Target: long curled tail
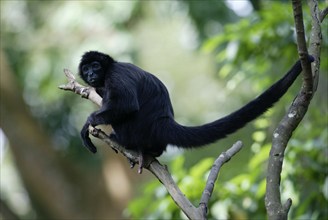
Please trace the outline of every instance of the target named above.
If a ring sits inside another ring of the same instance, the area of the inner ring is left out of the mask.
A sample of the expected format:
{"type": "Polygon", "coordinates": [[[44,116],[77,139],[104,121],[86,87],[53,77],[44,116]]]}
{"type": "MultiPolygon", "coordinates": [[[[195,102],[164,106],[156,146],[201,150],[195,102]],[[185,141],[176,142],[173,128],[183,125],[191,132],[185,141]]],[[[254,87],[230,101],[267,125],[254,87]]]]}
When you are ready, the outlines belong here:
{"type": "MultiPolygon", "coordinates": [[[[165,138],[168,143],[184,148],[198,147],[215,142],[217,140],[221,139],[243,127],[249,122],[255,119],[266,111],[284,95],[300,73],[301,73],[302,69],[300,61],[297,61],[291,69],[286,73],[284,77],[279,80],[259,96],[238,110],[220,119],[204,125],[191,127],[181,125],[171,119],[166,126],[163,137],[165,138]]],[[[313,63],[314,58],[309,55],[309,61],[313,63]]]]}

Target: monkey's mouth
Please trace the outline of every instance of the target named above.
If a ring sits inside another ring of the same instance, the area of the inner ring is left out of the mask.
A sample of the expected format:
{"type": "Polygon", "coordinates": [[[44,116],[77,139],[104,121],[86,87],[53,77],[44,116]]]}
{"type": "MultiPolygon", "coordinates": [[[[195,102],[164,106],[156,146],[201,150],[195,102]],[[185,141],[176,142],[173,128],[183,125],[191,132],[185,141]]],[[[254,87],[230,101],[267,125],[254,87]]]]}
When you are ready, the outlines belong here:
{"type": "Polygon", "coordinates": [[[95,78],[93,78],[89,80],[90,85],[92,86],[96,86],[98,83],[97,84],[97,79],[95,78]]]}

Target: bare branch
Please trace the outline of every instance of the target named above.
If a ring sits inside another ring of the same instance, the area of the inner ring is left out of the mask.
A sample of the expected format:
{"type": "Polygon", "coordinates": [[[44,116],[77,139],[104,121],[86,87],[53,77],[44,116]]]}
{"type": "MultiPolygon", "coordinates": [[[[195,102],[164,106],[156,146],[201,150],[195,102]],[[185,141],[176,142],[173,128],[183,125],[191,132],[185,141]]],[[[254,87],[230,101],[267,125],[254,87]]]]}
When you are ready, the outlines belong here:
{"type": "MultiPolygon", "coordinates": [[[[306,113],[314,92],[313,85],[313,78],[311,69],[308,61],[306,44],[305,40],[301,0],[292,0],[297,37],[298,51],[300,56],[303,69],[303,84],[301,89],[288,111],[279,124],[273,134],[272,146],[269,159],[265,203],[269,219],[287,219],[289,210],[293,201],[289,198],[282,206],[280,194],[280,176],[282,169],[282,165],[284,158],[284,153],[288,142],[294,131],[306,113]]],[[[320,24],[316,24],[320,28],[313,28],[311,32],[311,42],[315,39],[316,45],[320,45],[322,39],[313,37],[316,36],[321,35],[320,24]]],[[[312,13],[312,24],[319,21],[315,11],[317,10],[317,0],[312,0],[311,15],[312,13]]],[[[310,51],[314,56],[319,57],[320,53],[314,47],[311,43],[310,51]]],[[[319,70],[319,65],[318,58],[316,58],[314,65],[319,70]]]]}
{"type": "Polygon", "coordinates": [[[328,7],[326,7],[326,8],[322,10],[319,16],[320,22],[322,22],[324,20],[328,13],[328,7]]]}
{"type": "Polygon", "coordinates": [[[67,84],[58,86],[59,89],[71,91],[82,96],[82,97],[90,100],[96,104],[96,105],[101,106],[102,104],[102,99],[97,93],[94,88],[90,87],[87,87],[83,86],[77,82],[76,83],[76,79],[74,75],[70,70],[66,69],[64,69],[64,72],[69,82],[67,84]]]}
{"type": "Polygon", "coordinates": [[[166,166],[161,165],[156,159],[155,161],[154,161],[150,164],[149,169],[167,189],[172,198],[175,202],[181,209],[186,215],[189,219],[205,219],[199,209],[196,208],[184,195],[174,181],[166,166]]]}
{"type": "MultiPolygon", "coordinates": [[[[90,126],[89,129],[90,134],[97,138],[98,138],[108,144],[116,153],[119,152],[125,156],[129,161],[130,162],[136,164],[139,162],[138,159],[139,155],[137,152],[133,151],[127,149],[115,142],[111,140],[107,134],[101,130],[90,126]]],[[[147,157],[145,159],[145,168],[149,167],[150,162],[154,160],[155,160],[155,158],[147,157]]]]}
{"type": "Polygon", "coordinates": [[[296,33],[296,37],[298,49],[299,57],[300,57],[303,71],[304,82],[303,80],[304,91],[307,93],[309,100],[312,96],[313,84],[313,81],[311,67],[310,63],[308,59],[308,54],[306,42],[305,38],[305,34],[303,21],[302,4],[301,0],[292,0],[293,9],[295,25],[296,33]]]}
{"type": "Polygon", "coordinates": [[[321,50],[322,34],[320,25],[323,20],[322,14],[328,13],[328,7],[326,8],[321,12],[320,11],[317,0],[309,0],[308,3],[310,9],[312,20],[311,24],[312,28],[311,30],[310,45],[309,51],[313,56],[317,58],[314,66],[313,67],[313,93],[317,90],[319,78],[320,58],[319,60],[321,50]]]}
{"type": "Polygon", "coordinates": [[[209,201],[211,196],[214,189],[214,186],[218,176],[220,170],[223,164],[229,161],[234,155],[240,151],[242,147],[242,143],[241,141],[237,141],[234,145],[225,152],[221,153],[214,163],[211,169],[209,176],[207,180],[206,186],[203,192],[200,203],[200,207],[203,211],[206,215],[209,201]]]}

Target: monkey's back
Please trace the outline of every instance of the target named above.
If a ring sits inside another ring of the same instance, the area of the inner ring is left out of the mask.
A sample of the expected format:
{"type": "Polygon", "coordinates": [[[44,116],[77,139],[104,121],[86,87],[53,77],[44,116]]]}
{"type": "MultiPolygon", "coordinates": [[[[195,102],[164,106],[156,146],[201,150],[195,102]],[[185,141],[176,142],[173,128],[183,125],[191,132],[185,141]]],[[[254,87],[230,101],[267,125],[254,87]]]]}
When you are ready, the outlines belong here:
{"type": "Polygon", "coordinates": [[[174,113],[169,94],[164,84],[155,76],[131,64],[124,63],[124,73],[120,72],[120,77],[125,83],[125,87],[132,86],[137,88],[137,93],[136,97],[139,105],[139,110],[126,120],[123,122],[113,126],[119,143],[127,148],[136,150],[137,149],[153,154],[154,156],[158,156],[165,150],[167,143],[162,138],[158,139],[161,130],[165,128],[165,121],[173,120],[174,116],[174,113]]]}

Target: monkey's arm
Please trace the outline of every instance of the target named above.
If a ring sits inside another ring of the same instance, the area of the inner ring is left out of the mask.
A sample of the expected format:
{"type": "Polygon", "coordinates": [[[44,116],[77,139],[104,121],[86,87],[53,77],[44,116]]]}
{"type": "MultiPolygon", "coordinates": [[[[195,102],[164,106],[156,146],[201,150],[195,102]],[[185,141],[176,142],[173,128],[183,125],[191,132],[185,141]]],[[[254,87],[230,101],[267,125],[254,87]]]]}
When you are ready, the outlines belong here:
{"type": "Polygon", "coordinates": [[[136,86],[126,83],[121,82],[126,80],[124,80],[124,76],[121,76],[122,78],[119,83],[114,81],[116,87],[111,87],[110,85],[106,86],[107,90],[104,90],[103,101],[101,109],[93,113],[88,117],[87,121],[90,125],[95,126],[101,124],[112,124],[119,123],[127,119],[132,115],[140,109],[137,95],[136,86]]]}
{"type": "Polygon", "coordinates": [[[83,141],[84,146],[86,146],[90,151],[94,153],[97,151],[96,148],[91,141],[89,137],[89,127],[90,125],[94,127],[101,124],[111,124],[128,119],[136,110],[134,111],[129,112],[131,113],[120,111],[114,110],[111,108],[103,108],[91,114],[82,128],[80,133],[83,141]]]}
{"type": "MultiPolygon", "coordinates": [[[[84,144],[90,151],[94,153],[96,152],[96,148],[91,141],[89,137],[89,129],[88,129],[90,125],[94,127],[101,124],[116,124],[128,119],[133,116],[133,114],[139,110],[139,106],[137,94],[135,85],[124,83],[114,81],[116,87],[111,87],[110,85],[106,85],[103,95],[103,101],[102,106],[100,110],[96,111],[89,116],[80,133],[84,144]]],[[[124,76],[120,79],[124,81],[124,76]]]]}

